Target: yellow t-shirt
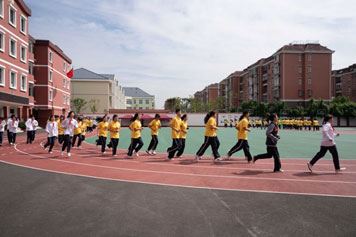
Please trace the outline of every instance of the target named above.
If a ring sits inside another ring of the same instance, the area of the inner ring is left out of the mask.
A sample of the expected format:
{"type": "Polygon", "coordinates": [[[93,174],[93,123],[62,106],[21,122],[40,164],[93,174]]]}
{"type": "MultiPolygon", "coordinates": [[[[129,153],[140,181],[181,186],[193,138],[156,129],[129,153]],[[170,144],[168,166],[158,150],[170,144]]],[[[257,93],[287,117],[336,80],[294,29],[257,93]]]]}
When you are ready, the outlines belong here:
{"type": "Polygon", "coordinates": [[[313,123],[314,126],[319,126],[319,121],[318,120],[314,120],[313,123]]]}
{"type": "Polygon", "coordinates": [[[217,128],[213,128],[211,127],[216,127],[216,119],[212,117],[211,116],[205,126],[205,136],[210,137],[215,137],[217,136],[216,129],[217,128]]]}
{"type": "Polygon", "coordinates": [[[149,126],[151,130],[151,135],[158,135],[160,127],[161,127],[161,123],[159,119],[153,119],[149,124],[149,126]]]}
{"type": "Polygon", "coordinates": [[[62,122],[61,124],[60,120],[57,120],[58,130],[58,135],[64,135],[64,130],[65,130],[62,126],[62,122]]]}
{"type": "Polygon", "coordinates": [[[180,130],[180,138],[182,139],[186,139],[188,130],[188,125],[186,121],[181,121],[180,130]]]}
{"type": "Polygon", "coordinates": [[[84,135],[86,135],[87,125],[88,127],[88,122],[85,120],[83,120],[81,127],[80,125],[81,130],[81,134],[84,135]]]}
{"type": "Polygon", "coordinates": [[[174,117],[171,121],[170,125],[172,129],[172,131],[171,135],[173,139],[179,139],[180,137],[180,132],[181,118],[179,116],[175,116],[177,117],[174,117]]]}
{"type": "Polygon", "coordinates": [[[107,122],[106,122],[103,121],[99,123],[97,127],[98,131],[98,136],[108,137],[107,136],[107,135],[109,123],[107,122]]]}
{"type": "Polygon", "coordinates": [[[136,120],[132,122],[129,126],[129,127],[131,130],[131,138],[135,138],[134,139],[142,137],[141,136],[141,130],[142,126],[140,121],[138,120],[136,120]]]}
{"type": "Polygon", "coordinates": [[[238,131],[237,135],[238,139],[247,140],[248,135],[248,131],[244,129],[248,129],[248,123],[249,125],[248,119],[245,118],[241,120],[237,125],[238,131]]]}
{"type": "Polygon", "coordinates": [[[121,126],[120,122],[116,121],[118,122],[113,121],[111,122],[110,123],[108,129],[110,132],[110,137],[113,138],[118,139],[119,137],[119,133],[121,126]]]}
{"type": "Polygon", "coordinates": [[[78,127],[74,129],[74,135],[78,135],[82,133],[82,129],[81,128],[83,123],[81,122],[82,121],[78,122],[78,127]]]}

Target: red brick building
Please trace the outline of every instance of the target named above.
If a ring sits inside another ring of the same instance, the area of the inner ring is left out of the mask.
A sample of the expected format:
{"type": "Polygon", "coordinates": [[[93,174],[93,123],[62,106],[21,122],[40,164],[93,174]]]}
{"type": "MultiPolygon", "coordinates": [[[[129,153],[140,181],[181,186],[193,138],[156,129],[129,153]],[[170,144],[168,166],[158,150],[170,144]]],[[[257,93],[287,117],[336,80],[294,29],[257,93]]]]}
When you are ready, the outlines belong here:
{"type": "Polygon", "coordinates": [[[199,91],[194,94],[194,98],[195,98],[205,104],[213,103],[218,97],[219,91],[219,84],[217,83],[213,84],[211,84],[203,89],[202,91],[199,91]]]}
{"type": "Polygon", "coordinates": [[[34,113],[42,126],[51,114],[60,115],[67,113],[70,108],[70,94],[71,96],[70,80],[67,76],[67,72],[70,70],[72,61],[58,46],[47,40],[34,40],[34,58],[35,56],[34,72],[35,82],[34,91],[35,104],[34,113]]]}
{"type": "Polygon", "coordinates": [[[7,117],[13,114],[23,119],[25,119],[31,114],[34,103],[34,99],[32,91],[34,80],[33,75],[29,74],[29,65],[33,60],[33,56],[29,42],[28,19],[31,15],[31,11],[25,3],[21,0],[8,1],[0,0],[0,117],[7,117]]]}
{"type": "Polygon", "coordinates": [[[224,98],[225,98],[225,112],[227,112],[238,109],[239,104],[238,95],[239,89],[239,85],[241,72],[240,71],[236,71],[223,80],[219,83],[219,92],[218,96],[224,98]]]}
{"type": "Polygon", "coordinates": [[[352,101],[356,102],[356,64],[354,64],[350,66],[349,67],[337,70],[332,71],[332,95],[335,97],[340,96],[344,96],[348,97],[352,101]]]}

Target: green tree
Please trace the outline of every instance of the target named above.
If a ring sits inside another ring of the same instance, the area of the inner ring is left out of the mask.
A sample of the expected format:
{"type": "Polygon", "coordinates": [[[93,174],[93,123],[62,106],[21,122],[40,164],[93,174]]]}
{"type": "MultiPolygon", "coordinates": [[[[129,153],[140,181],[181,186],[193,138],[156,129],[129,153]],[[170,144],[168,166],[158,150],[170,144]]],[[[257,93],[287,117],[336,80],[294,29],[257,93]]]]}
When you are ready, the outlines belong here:
{"type": "Polygon", "coordinates": [[[87,104],[87,100],[86,102],[83,98],[73,98],[75,99],[71,100],[72,104],[72,108],[73,107],[76,114],[77,114],[81,113],[82,109],[84,109],[87,104]]]}
{"type": "Polygon", "coordinates": [[[180,108],[181,104],[181,98],[177,97],[173,97],[175,98],[170,98],[165,101],[164,107],[165,109],[170,111],[173,112],[177,109],[175,108],[180,108]]]}
{"type": "Polygon", "coordinates": [[[98,110],[98,106],[99,100],[95,99],[91,99],[89,102],[89,106],[90,110],[92,113],[96,113],[98,110]]]}

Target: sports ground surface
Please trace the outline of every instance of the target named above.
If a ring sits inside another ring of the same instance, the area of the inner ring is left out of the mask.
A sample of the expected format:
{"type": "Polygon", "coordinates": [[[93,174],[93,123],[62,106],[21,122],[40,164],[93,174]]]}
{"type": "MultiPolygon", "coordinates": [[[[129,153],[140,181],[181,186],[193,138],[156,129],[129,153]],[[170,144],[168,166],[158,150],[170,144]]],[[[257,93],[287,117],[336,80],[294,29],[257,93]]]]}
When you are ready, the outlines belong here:
{"type": "MultiPolygon", "coordinates": [[[[19,136],[16,147],[5,146],[0,149],[0,214],[0,236],[356,236],[356,129],[340,129],[341,136],[337,140],[342,165],[348,169],[343,173],[335,174],[330,156],[316,164],[313,175],[306,172],[306,163],[316,152],[320,143],[320,132],[292,131],[281,131],[281,141],[279,146],[284,173],[272,173],[273,160],[256,161],[256,164],[247,164],[241,152],[233,159],[214,164],[209,157],[212,153],[208,150],[206,159],[195,163],[192,155],[202,143],[203,128],[190,128],[186,156],[179,160],[165,161],[166,153],[161,153],[156,156],[146,156],[143,152],[139,158],[125,159],[125,150],[121,150],[118,158],[114,159],[108,154],[101,156],[98,148],[89,142],[95,142],[95,137],[87,139],[83,150],[73,149],[71,159],[59,156],[58,146],[50,156],[41,146],[45,138],[45,134],[38,134],[36,143],[31,146],[24,144],[24,137],[19,136]]],[[[252,155],[265,151],[264,140],[264,131],[254,129],[249,136],[252,155]]],[[[221,128],[219,135],[221,143],[220,151],[222,155],[236,142],[235,131],[230,128],[221,128]]],[[[171,142],[168,129],[163,129],[160,135],[159,151],[164,151],[171,142]]],[[[128,148],[129,133],[126,128],[121,133],[120,148],[128,148]]],[[[145,130],[143,136],[146,148],[149,141],[149,132],[145,130]]]]}

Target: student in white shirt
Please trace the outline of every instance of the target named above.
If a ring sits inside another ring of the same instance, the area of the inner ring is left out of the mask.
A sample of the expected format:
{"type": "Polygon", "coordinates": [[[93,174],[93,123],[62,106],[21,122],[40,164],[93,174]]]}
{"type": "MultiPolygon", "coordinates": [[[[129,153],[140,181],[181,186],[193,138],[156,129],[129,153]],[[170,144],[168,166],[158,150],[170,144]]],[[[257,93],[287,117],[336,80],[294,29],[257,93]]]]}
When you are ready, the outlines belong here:
{"type": "Polygon", "coordinates": [[[340,168],[338,152],[336,147],[335,138],[335,137],[339,136],[339,134],[334,132],[335,131],[332,125],[333,123],[333,116],[331,115],[326,115],[324,118],[322,128],[322,139],[321,143],[320,150],[314,157],[307,165],[308,169],[312,172],[312,168],[315,163],[320,159],[325,156],[326,152],[329,151],[332,155],[335,171],[338,172],[345,170],[347,168],[340,168]]]}
{"type": "Polygon", "coordinates": [[[58,135],[58,124],[55,120],[55,116],[53,115],[51,115],[47,123],[46,127],[46,131],[48,135],[47,142],[44,146],[44,147],[46,150],[49,145],[49,150],[47,151],[51,154],[52,154],[52,150],[56,139],[58,135]]]}
{"type": "Polygon", "coordinates": [[[25,125],[26,125],[27,137],[27,144],[32,144],[35,138],[35,132],[38,125],[38,123],[34,116],[32,114],[26,122],[25,125]]]}
{"type": "Polygon", "coordinates": [[[7,125],[8,133],[8,138],[10,145],[15,145],[16,141],[16,136],[18,125],[18,121],[15,115],[11,115],[11,117],[8,121],[7,125]]]}
{"type": "Polygon", "coordinates": [[[74,129],[78,127],[78,123],[74,118],[75,115],[73,111],[70,111],[68,114],[67,119],[66,119],[62,122],[62,126],[65,130],[64,131],[64,141],[63,143],[61,155],[65,154],[64,153],[64,150],[67,149],[67,156],[70,157],[71,155],[70,151],[71,147],[72,144],[71,144],[74,132],[74,129]]]}
{"type": "Polygon", "coordinates": [[[0,146],[2,146],[3,139],[3,135],[5,130],[6,123],[4,119],[5,118],[0,117],[0,146]]]}

